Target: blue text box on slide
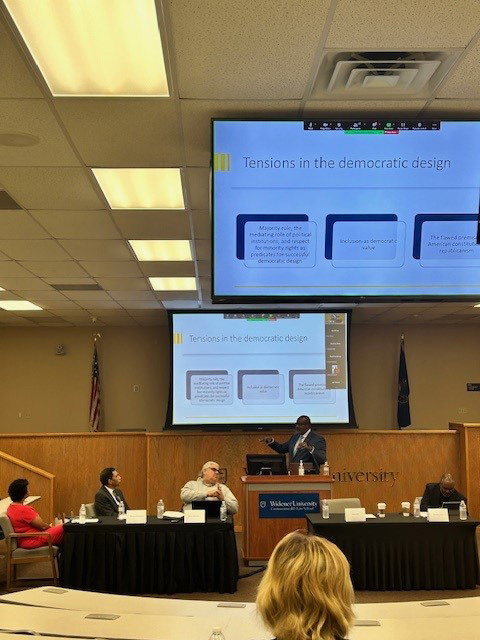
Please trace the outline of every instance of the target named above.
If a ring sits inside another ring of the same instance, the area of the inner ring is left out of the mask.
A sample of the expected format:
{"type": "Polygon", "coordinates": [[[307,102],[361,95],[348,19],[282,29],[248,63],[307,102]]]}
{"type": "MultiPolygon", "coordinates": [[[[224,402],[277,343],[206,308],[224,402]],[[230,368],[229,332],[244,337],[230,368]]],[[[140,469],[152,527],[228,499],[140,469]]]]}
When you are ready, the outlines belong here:
{"type": "Polygon", "coordinates": [[[325,219],[325,259],[331,260],[333,256],[333,235],[334,225],[338,222],[360,222],[364,223],[371,222],[398,222],[398,217],[394,214],[328,214],[325,219]]]}
{"type": "Polygon", "coordinates": [[[195,375],[191,377],[191,398],[190,400],[192,405],[229,405],[233,404],[232,375],[221,375],[203,374],[201,375],[195,375]]]}
{"type": "Polygon", "coordinates": [[[225,370],[186,370],[186,397],[189,401],[191,398],[191,380],[193,376],[202,375],[227,375],[229,371],[225,370]]]}
{"type": "Polygon", "coordinates": [[[400,267],[404,264],[405,250],[405,240],[406,226],[404,222],[393,221],[369,222],[351,221],[347,222],[339,221],[334,224],[333,233],[332,266],[337,267],[357,267],[361,268],[370,267],[400,267]]]}
{"type": "Polygon", "coordinates": [[[300,518],[304,517],[309,513],[320,513],[320,502],[318,493],[259,493],[259,518],[300,518]]]}
{"type": "Polygon", "coordinates": [[[244,229],[245,237],[245,254],[244,265],[251,268],[310,268],[315,266],[316,260],[317,225],[313,222],[247,222],[244,229]]]}
{"type": "Polygon", "coordinates": [[[480,246],[476,242],[477,221],[429,221],[422,224],[422,239],[420,263],[422,267],[480,267],[480,246]]]}
{"type": "Polygon", "coordinates": [[[308,221],[308,215],[304,214],[238,214],[236,220],[236,256],[238,260],[243,260],[245,256],[245,225],[249,222],[257,222],[274,223],[278,224],[290,222],[303,222],[308,221]]]}
{"type": "Polygon", "coordinates": [[[308,374],[296,374],[293,379],[293,402],[297,404],[333,404],[335,401],[335,390],[326,389],[326,376],[321,374],[314,375],[308,374]]]}
{"type": "Polygon", "coordinates": [[[283,404],[285,400],[284,393],[284,376],[280,374],[272,374],[268,375],[262,374],[256,375],[244,375],[242,382],[242,400],[243,404],[250,405],[254,404],[259,405],[283,404]]]}
{"type": "MultiPolygon", "coordinates": [[[[449,222],[454,222],[458,224],[462,222],[469,222],[474,224],[469,229],[474,229],[474,233],[476,236],[476,223],[478,219],[478,213],[440,213],[438,214],[417,214],[415,217],[413,247],[413,258],[419,260],[423,257],[423,249],[425,243],[431,241],[428,237],[423,237],[423,227],[425,223],[430,222],[442,223],[449,222]]],[[[433,231],[430,227],[430,233],[433,231]]],[[[446,266],[450,266],[449,262],[446,266]]]]}

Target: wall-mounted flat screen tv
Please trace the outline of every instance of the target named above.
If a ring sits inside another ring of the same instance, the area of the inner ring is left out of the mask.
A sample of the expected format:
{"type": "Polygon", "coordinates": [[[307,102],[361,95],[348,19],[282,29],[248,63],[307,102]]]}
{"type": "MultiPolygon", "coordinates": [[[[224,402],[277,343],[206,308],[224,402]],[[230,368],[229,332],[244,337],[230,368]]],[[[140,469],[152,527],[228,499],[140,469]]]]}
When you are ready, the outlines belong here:
{"type": "Polygon", "coordinates": [[[480,177],[480,121],[301,120],[297,121],[213,120],[213,302],[279,300],[359,301],[364,300],[474,299],[480,297],[480,246],[477,242],[480,177]]]}
{"type": "Polygon", "coordinates": [[[308,415],[314,425],[353,426],[355,422],[350,391],[349,362],[349,313],[341,312],[205,312],[171,311],[169,315],[171,335],[171,374],[170,397],[167,427],[228,429],[237,428],[262,429],[287,427],[291,429],[300,415],[308,415]]]}

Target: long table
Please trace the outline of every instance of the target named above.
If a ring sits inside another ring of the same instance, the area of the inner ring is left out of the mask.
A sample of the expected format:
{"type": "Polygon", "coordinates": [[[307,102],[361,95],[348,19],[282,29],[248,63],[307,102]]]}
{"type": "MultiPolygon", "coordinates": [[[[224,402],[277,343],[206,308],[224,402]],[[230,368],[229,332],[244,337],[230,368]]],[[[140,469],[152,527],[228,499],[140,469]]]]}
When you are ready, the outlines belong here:
{"type": "Polygon", "coordinates": [[[331,515],[329,519],[324,519],[318,514],[307,515],[308,527],[310,531],[335,543],[344,553],[350,562],[352,582],[356,590],[474,589],[480,582],[477,545],[475,531],[480,522],[470,518],[465,521],[451,515],[449,523],[432,523],[423,518],[406,517],[395,514],[387,514],[385,518],[369,519],[365,522],[345,522],[344,515],[331,515]]]}
{"type": "Polygon", "coordinates": [[[235,593],[238,577],[238,562],[236,542],[232,519],[222,522],[218,519],[208,519],[205,524],[187,524],[149,517],[146,524],[128,524],[113,517],[102,517],[100,522],[89,524],[66,524],[63,551],[60,560],[60,582],[62,586],[88,590],[122,594],[164,594],[202,592],[235,593]]]}

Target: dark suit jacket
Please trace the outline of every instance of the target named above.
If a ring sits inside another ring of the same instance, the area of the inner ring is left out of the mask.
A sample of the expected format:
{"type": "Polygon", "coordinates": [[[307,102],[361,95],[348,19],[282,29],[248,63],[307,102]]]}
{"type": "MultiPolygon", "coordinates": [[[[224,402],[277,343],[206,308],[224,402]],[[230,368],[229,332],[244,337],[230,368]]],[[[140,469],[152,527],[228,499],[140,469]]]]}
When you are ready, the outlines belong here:
{"type": "Polygon", "coordinates": [[[313,453],[306,449],[297,449],[295,456],[293,456],[293,450],[298,439],[303,436],[296,433],[286,442],[282,444],[274,442],[269,445],[274,451],[281,454],[288,453],[290,462],[312,462],[315,469],[326,462],[326,442],[323,436],[317,434],[311,431],[305,440],[305,443],[314,449],[313,453]]]}
{"type": "MultiPolygon", "coordinates": [[[[102,486],[96,494],[95,497],[95,509],[97,516],[114,516],[118,515],[118,506],[117,504],[106,487],[102,485],[102,486]]],[[[120,500],[124,502],[125,510],[130,509],[124,497],[122,490],[117,487],[113,490],[120,500]]]]}
{"type": "Polygon", "coordinates": [[[455,502],[464,500],[466,505],[466,497],[456,490],[455,489],[449,497],[443,496],[440,491],[440,483],[428,483],[425,488],[420,507],[421,511],[427,511],[428,508],[438,508],[442,506],[443,502],[455,502]]]}

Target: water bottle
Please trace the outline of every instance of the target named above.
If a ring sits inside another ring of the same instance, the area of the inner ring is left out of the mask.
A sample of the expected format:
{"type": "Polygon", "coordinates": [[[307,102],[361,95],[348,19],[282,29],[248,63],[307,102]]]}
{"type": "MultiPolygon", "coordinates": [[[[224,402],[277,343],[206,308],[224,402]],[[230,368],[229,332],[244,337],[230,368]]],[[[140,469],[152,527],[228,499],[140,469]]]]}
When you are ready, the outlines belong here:
{"type": "Polygon", "coordinates": [[[164,507],[164,503],[162,499],[159,499],[158,503],[157,504],[157,517],[158,519],[162,519],[164,515],[165,508],[164,507]]]}
{"type": "Polygon", "coordinates": [[[86,522],[86,509],[85,504],[81,504],[81,506],[79,512],[79,524],[85,524],[86,522]]]}
{"type": "Polygon", "coordinates": [[[304,476],[305,474],[305,470],[304,466],[303,461],[300,461],[299,465],[298,474],[300,476],[304,476]]]}
{"type": "Polygon", "coordinates": [[[414,502],[413,514],[416,518],[420,517],[420,502],[418,498],[416,498],[414,502]]]}
{"type": "Polygon", "coordinates": [[[329,476],[330,472],[330,470],[328,462],[326,461],[323,466],[323,475],[325,476],[329,476]]]}
{"type": "Polygon", "coordinates": [[[123,519],[123,518],[125,514],[125,507],[123,501],[120,501],[118,505],[118,519],[123,519]]]}
{"type": "MultiPolygon", "coordinates": [[[[227,510],[225,501],[222,501],[220,508],[220,520],[223,522],[227,520],[227,510]]],[[[223,637],[220,631],[220,636],[218,637],[223,637]]]]}
{"type": "Polygon", "coordinates": [[[225,640],[225,637],[221,630],[221,627],[214,627],[212,631],[212,633],[209,639],[210,640],[225,640]]]}
{"type": "Polygon", "coordinates": [[[467,510],[466,506],[465,501],[462,500],[460,504],[459,510],[459,514],[460,520],[466,520],[467,518],[467,510]]]}
{"type": "Polygon", "coordinates": [[[323,499],[322,502],[322,517],[325,519],[329,519],[329,505],[326,499],[323,499]]]}

